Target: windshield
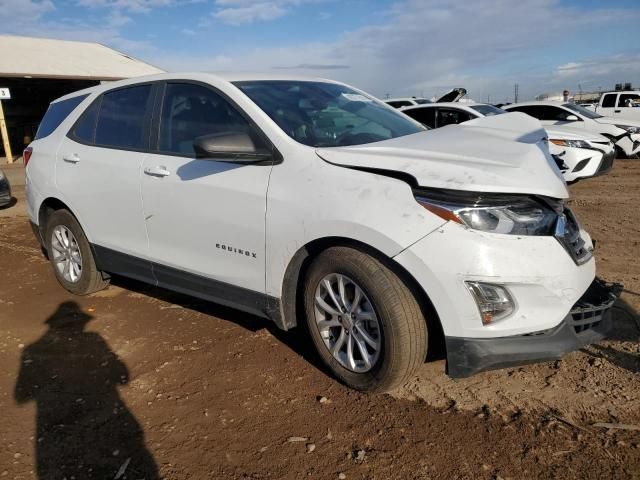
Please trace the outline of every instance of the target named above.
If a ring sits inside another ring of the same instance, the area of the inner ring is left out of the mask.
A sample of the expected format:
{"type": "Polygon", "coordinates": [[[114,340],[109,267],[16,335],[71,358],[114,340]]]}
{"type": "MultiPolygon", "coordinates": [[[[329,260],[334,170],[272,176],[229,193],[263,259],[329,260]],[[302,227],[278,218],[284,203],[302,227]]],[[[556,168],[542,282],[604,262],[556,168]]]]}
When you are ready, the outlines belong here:
{"type": "Polygon", "coordinates": [[[507,112],[499,108],[492,105],[486,104],[482,104],[480,105],[470,105],[470,109],[471,108],[476,111],[485,116],[493,116],[501,114],[508,113],[507,112]]]}
{"type": "Polygon", "coordinates": [[[420,105],[424,104],[433,103],[430,100],[424,99],[414,99],[415,103],[420,105]]]}
{"type": "Polygon", "coordinates": [[[562,106],[577,113],[581,114],[581,115],[590,119],[602,118],[602,115],[600,115],[579,105],[568,103],[566,103],[562,106]]]}
{"type": "Polygon", "coordinates": [[[234,83],[293,139],[303,144],[315,147],[332,147],[365,144],[390,139],[424,131],[424,128],[386,104],[343,85],[324,82],[302,81],[247,81],[234,83]]]}

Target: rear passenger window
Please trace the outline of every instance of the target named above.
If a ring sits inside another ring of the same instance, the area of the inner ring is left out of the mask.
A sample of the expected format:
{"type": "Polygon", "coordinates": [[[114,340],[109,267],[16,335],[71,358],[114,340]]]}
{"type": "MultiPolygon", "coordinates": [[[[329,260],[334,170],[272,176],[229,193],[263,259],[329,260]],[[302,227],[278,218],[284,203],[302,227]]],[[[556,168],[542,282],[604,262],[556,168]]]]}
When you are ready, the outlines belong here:
{"type": "Polygon", "coordinates": [[[435,115],[436,109],[431,107],[427,108],[421,108],[409,109],[402,112],[424,125],[428,126],[430,128],[436,128],[435,121],[435,115]]]}
{"type": "Polygon", "coordinates": [[[638,102],[640,102],[640,94],[620,94],[618,102],[618,107],[622,107],[637,106],[638,102]]]}
{"type": "Polygon", "coordinates": [[[461,110],[453,109],[440,109],[438,113],[438,127],[441,127],[452,124],[457,124],[465,122],[473,118],[470,114],[461,110]]]}
{"type": "Polygon", "coordinates": [[[95,145],[129,149],[146,149],[149,145],[149,138],[145,135],[147,114],[150,107],[151,85],[142,85],[117,90],[105,93],[102,98],[97,120],[95,138],[95,145]]]}
{"type": "Polygon", "coordinates": [[[617,94],[606,94],[603,99],[602,103],[602,107],[605,108],[611,108],[615,107],[615,102],[617,94]]]}
{"type": "Polygon", "coordinates": [[[241,132],[250,133],[252,129],[247,121],[228,101],[218,94],[207,88],[199,85],[183,83],[169,83],[166,87],[161,116],[159,146],[159,151],[184,155],[195,155],[193,147],[194,140],[198,137],[211,134],[225,132],[241,132]]]}
{"type": "Polygon", "coordinates": [[[50,105],[45,115],[40,124],[36,134],[35,139],[43,138],[51,134],[88,95],[81,95],[66,100],[53,103],[50,105]]]}

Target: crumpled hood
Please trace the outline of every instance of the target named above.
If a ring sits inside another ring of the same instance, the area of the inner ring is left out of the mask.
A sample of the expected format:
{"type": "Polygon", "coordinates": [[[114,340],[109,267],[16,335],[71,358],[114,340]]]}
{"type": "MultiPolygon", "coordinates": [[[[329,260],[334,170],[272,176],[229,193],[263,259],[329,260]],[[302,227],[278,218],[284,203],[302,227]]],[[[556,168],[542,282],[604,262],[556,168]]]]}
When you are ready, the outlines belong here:
{"type": "Polygon", "coordinates": [[[536,194],[556,198],[568,198],[568,190],[561,174],[550,155],[545,140],[546,134],[538,120],[519,112],[475,119],[459,125],[452,125],[389,140],[356,146],[324,148],[316,149],[317,154],[327,162],[340,166],[403,172],[414,177],[419,185],[424,187],[483,192],[536,194]]]}
{"type": "Polygon", "coordinates": [[[599,134],[587,130],[560,125],[544,126],[549,139],[582,140],[596,142],[608,142],[609,139],[599,134]]]}

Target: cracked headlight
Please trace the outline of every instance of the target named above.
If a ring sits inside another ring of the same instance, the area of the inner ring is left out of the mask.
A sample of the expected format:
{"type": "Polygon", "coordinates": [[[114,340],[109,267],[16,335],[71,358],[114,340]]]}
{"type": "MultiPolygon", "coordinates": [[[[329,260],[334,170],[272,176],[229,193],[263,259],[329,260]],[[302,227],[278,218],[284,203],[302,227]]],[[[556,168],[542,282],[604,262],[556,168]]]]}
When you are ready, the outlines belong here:
{"type": "Polygon", "coordinates": [[[463,192],[429,192],[420,190],[414,192],[417,202],[426,209],[444,219],[458,223],[474,229],[492,233],[519,235],[549,236],[554,235],[557,222],[559,216],[556,210],[563,211],[561,202],[549,199],[549,204],[533,197],[463,192]]]}
{"type": "Polygon", "coordinates": [[[623,125],[614,125],[617,127],[626,131],[631,134],[639,134],[640,132],[640,127],[635,126],[623,125]]]}
{"type": "Polygon", "coordinates": [[[573,148],[591,148],[590,144],[583,140],[577,140],[555,139],[550,139],[549,141],[555,144],[555,145],[573,148]]]}

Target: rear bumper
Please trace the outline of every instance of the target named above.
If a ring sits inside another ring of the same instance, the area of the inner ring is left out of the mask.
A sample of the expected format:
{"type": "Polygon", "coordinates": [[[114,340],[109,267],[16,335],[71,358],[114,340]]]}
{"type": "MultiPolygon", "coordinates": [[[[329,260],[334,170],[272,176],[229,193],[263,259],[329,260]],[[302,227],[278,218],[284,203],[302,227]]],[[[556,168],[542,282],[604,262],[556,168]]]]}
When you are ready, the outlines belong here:
{"type": "Polygon", "coordinates": [[[453,378],[464,378],[483,371],[515,366],[544,361],[556,360],[568,353],[588,344],[596,342],[606,337],[612,325],[610,309],[623,289],[619,284],[608,285],[596,278],[585,293],[559,325],[546,331],[498,338],[473,338],[445,337],[447,352],[447,374],[453,378]]]}

